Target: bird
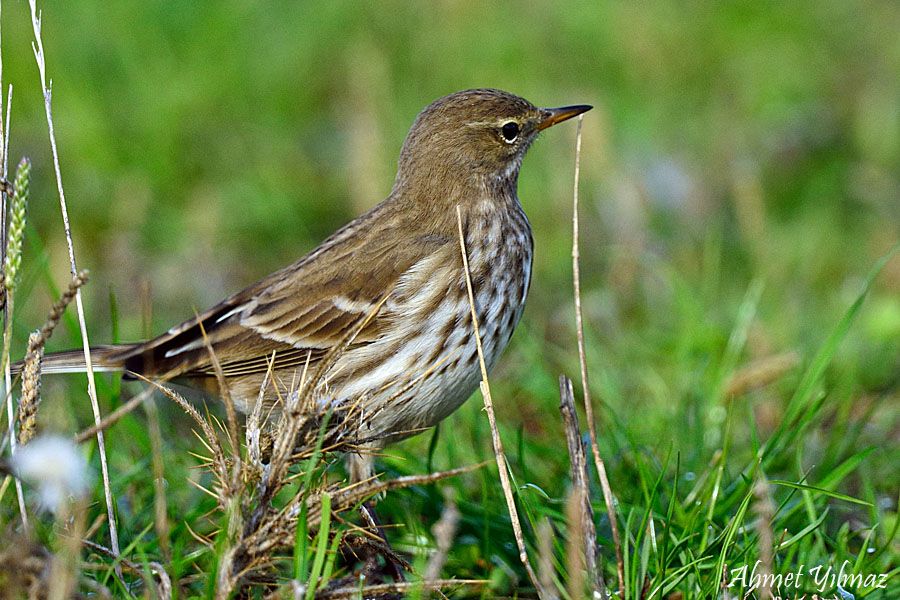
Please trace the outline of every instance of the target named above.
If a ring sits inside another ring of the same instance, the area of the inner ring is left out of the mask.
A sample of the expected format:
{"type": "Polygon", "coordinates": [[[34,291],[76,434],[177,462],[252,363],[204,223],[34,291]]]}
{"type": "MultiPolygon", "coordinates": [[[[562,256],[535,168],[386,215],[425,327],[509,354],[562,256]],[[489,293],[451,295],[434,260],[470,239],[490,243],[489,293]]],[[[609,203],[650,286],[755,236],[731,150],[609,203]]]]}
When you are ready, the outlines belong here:
{"type": "MultiPolygon", "coordinates": [[[[532,229],[517,196],[517,183],[524,156],[541,131],[592,109],[588,104],[543,109],[516,95],[485,87],[457,92],[435,100],[417,115],[401,148],[395,181],[387,198],[343,227],[303,257],[148,341],[90,348],[94,370],[179,380],[214,394],[219,393],[210,347],[218,360],[236,408],[247,414],[260,399],[271,406],[292,390],[304,369],[316,369],[337,345],[345,345],[335,360],[330,360],[314,395],[321,401],[347,402],[366,397],[365,436],[375,450],[440,423],[477,389],[481,376],[460,243],[461,227],[486,368],[491,369],[506,348],[523,312],[531,280],[533,245],[532,229]],[[271,362],[272,375],[267,389],[259,394],[271,362]]],[[[86,367],[82,349],[46,355],[42,367],[43,373],[84,372],[86,367]]],[[[360,455],[350,477],[361,481],[372,474],[372,458],[360,455]]]]}

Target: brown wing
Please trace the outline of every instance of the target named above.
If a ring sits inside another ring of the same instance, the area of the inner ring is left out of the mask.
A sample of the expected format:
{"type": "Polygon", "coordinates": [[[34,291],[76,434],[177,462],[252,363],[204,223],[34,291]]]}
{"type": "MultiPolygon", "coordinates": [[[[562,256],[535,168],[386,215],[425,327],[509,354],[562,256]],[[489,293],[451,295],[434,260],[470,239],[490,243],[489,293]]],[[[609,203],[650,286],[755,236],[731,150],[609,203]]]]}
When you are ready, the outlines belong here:
{"type": "MultiPolygon", "coordinates": [[[[192,376],[213,374],[210,357],[203,336],[203,331],[228,377],[264,372],[274,350],[276,369],[304,365],[308,359],[313,365],[374,311],[391,292],[402,275],[420,260],[451,240],[433,235],[404,237],[388,225],[386,202],[343,228],[316,249],[292,265],[269,276],[192,319],[178,325],[159,337],[129,349],[120,356],[127,370],[147,375],[192,376]]],[[[380,310],[354,338],[353,345],[365,344],[376,338],[386,322],[385,310],[380,310]]]]}

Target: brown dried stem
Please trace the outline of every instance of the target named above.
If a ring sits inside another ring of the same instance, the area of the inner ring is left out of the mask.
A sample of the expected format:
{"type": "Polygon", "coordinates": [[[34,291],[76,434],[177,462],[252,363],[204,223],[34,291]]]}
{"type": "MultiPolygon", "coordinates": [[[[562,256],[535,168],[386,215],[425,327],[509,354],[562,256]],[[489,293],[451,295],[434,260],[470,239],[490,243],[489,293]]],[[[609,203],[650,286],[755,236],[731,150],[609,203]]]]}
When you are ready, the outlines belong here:
{"type": "Polygon", "coordinates": [[[758,534],[759,570],[760,579],[762,583],[758,589],[758,598],[773,598],[772,582],[773,566],[774,535],[771,524],[775,513],[775,507],[771,498],[771,492],[769,484],[765,476],[760,473],[759,477],[752,489],[756,500],[753,509],[757,517],[756,529],[758,534]]]}
{"type": "Polygon", "coordinates": [[[38,332],[40,336],[38,342],[42,348],[49,339],[60,321],[66,309],[76,296],[78,292],[89,280],[89,272],[86,270],[82,270],[73,275],[66,290],[52,307],[48,313],[47,318],[44,324],[38,332]]]}
{"type": "Polygon", "coordinates": [[[29,336],[28,346],[22,370],[22,392],[20,400],[18,417],[19,425],[18,439],[19,443],[24,445],[33,438],[36,433],[36,417],[40,401],[41,365],[45,344],[52,335],[67,307],[74,298],[76,293],[88,280],[88,272],[84,270],[73,276],[66,290],[59,299],[51,308],[44,324],[40,329],[29,336]]]}
{"type": "Polygon", "coordinates": [[[239,483],[240,463],[240,451],[237,416],[235,405],[233,398],[218,357],[211,344],[202,321],[196,314],[204,344],[209,354],[218,384],[220,396],[226,408],[227,428],[229,440],[235,460],[232,485],[236,487],[239,483]]]}
{"type": "MultiPolygon", "coordinates": [[[[88,539],[83,539],[82,544],[94,551],[105,555],[111,558],[129,570],[143,576],[145,572],[144,564],[132,561],[120,555],[100,544],[93,542],[88,539]]],[[[155,583],[156,593],[156,597],[162,600],[168,600],[172,598],[172,588],[171,579],[168,574],[160,563],[153,561],[145,563],[150,570],[159,580],[155,583]]]]}
{"type": "Polygon", "coordinates": [[[578,196],[580,172],[581,134],[583,116],[578,116],[576,139],[574,185],[573,192],[573,244],[572,248],[574,297],[576,317],[576,327],[583,398],[592,454],[602,489],[611,527],[616,556],[617,572],[620,596],[625,597],[624,564],[614,499],[607,475],[604,461],[600,455],[593,408],[590,392],[585,347],[583,317],[581,299],[579,233],[578,204],[578,196]]]}
{"type": "Polygon", "coordinates": [[[778,380],[788,372],[795,368],[800,362],[800,355],[794,350],[783,353],[758,359],[745,366],[731,375],[725,384],[724,397],[728,399],[734,398],[764,387],[778,380]]]}
{"type": "Polygon", "coordinates": [[[568,533],[566,544],[565,565],[565,572],[566,586],[569,598],[576,599],[588,597],[585,587],[585,577],[589,572],[583,544],[587,529],[583,505],[587,500],[582,489],[573,486],[566,503],[566,518],[568,533]]]}
{"type": "MultiPolygon", "coordinates": [[[[570,543],[580,534],[583,544],[580,554],[584,555],[584,565],[589,578],[593,597],[608,598],[609,594],[597,564],[597,543],[588,483],[587,461],[575,407],[572,381],[567,377],[561,375],[559,380],[560,392],[560,410],[562,415],[570,460],[573,490],[571,502],[580,503],[580,514],[576,515],[579,526],[570,532],[570,543]]],[[[577,585],[574,589],[582,590],[577,585]]]]}
{"type": "Polygon", "coordinates": [[[430,557],[422,578],[427,582],[435,581],[439,578],[456,535],[460,514],[454,496],[453,488],[446,488],[444,492],[445,506],[440,518],[432,528],[437,547],[435,553],[430,557]]]}
{"type": "Polygon", "coordinates": [[[544,517],[538,524],[536,533],[538,541],[538,576],[547,595],[547,600],[558,600],[559,596],[554,585],[554,573],[553,528],[548,517],[544,517]]]}
{"type": "Polygon", "coordinates": [[[87,502],[83,500],[76,503],[64,503],[65,508],[57,517],[57,527],[67,532],[59,536],[60,544],[57,550],[50,560],[50,567],[47,598],[51,600],[65,600],[72,597],[79,579],[79,560],[81,552],[81,546],[79,542],[85,530],[87,513],[87,502]]]}
{"type": "MultiPolygon", "coordinates": [[[[34,39],[32,46],[39,74],[54,168],[61,213],[67,246],[71,273],[75,277],[78,272],[61,171],[52,115],[52,91],[47,79],[45,59],[41,30],[41,17],[36,5],[36,0],[29,0],[34,39]]],[[[76,290],[75,301],[85,360],[88,384],[88,393],[96,425],[102,422],[98,400],[85,315],[80,290],[76,290]]],[[[119,544],[103,431],[97,431],[97,439],[98,447],[112,549],[119,554],[119,544]]]]}
{"type": "MultiPolygon", "coordinates": [[[[5,294],[2,353],[0,360],[3,382],[3,395],[5,399],[7,422],[7,429],[11,455],[16,452],[17,439],[15,429],[10,358],[14,296],[21,260],[22,245],[25,233],[26,215],[29,194],[30,162],[27,158],[22,158],[17,169],[8,211],[9,220],[4,233],[4,248],[2,268],[4,275],[4,290],[5,294]]],[[[28,527],[28,519],[21,480],[15,479],[15,486],[21,520],[24,526],[28,527]]],[[[7,123],[6,133],[3,140],[4,145],[8,142],[9,128],[7,123]]],[[[5,490],[6,480],[0,487],[0,491],[5,490]]]]}
{"type": "Polygon", "coordinates": [[[311,494],[304,500],[301,492],[284,508],[275,515],[261,523],[257,529],[245,536],[242,542],[247,553],[253,556],[260,556],[277,548],[292,546],[295,540],[297,518],[300,513],[301,502],[306,502],[308,531],[312,532],[319,526],[321,515],[321,493],[327,493],[331,496],[332,512],[337,513],[352,508],[364,500],[381,493],[413,486],[429,484],[472,471],[484,465],[477,464],[446,471],[414,476],[405,476],[386,481],[374,479],[344,487],[333,485],[315,494],[311,494]]]}
{"type": "Polygon", "coordinates": [[[227,461],[223,450],[213,427],[199,412],[195,407],[182,396],[170,388],[156,381],[151,380],[137,373],[137,377],[159,390],[167,397],[175,402],[191,417],[198,426],[203,434],[203,441],[212,454],[213,469],[220,486],[224,489],[228,481],[227,461]]]}
{"type": "Polygon", "coordinates": [[[37,413],[40,400],[41,372],[41,363],[43,356],[43,345],[39,343],[40,339],[40,332],[33,332],[29,337],[27,351],[22,371],[21,395],[18,410],[18,417],[19,429],[17,435],[19,445],[25,445],[37,434],[37,413]]]}
{"type": "MultiPolygon", "coordinates": [[[[167,562],[171,562],[170,529],[168,514],[168,502],[166,494],[165,471],[165,463],[163,457],[163,443],[158,406],[155,398],[151,398],[142,404],[147,418],[147,427],[151,450],[151,461],[153,472],[154,494],[154,526],[160,546],[161,553],[167,562]]],[[[152,314],[153,308],[150,281],[142,278],[140,286],[140,298],[142,331],[144,339],[150,339],[152,335],[152,314]]]]}
{"type": "Polygon", "coordinates": [[[80,444],[85,442],[96,436],[98,431],[105,431],[150,398],[156,389],[153,388],[146,388],[110,413],[98,423],[87,428],[75,435],[73,439],[76,444],[80,444]]]}
{"type": "Polygon", "coordinates": [[[151,446],[151,457],[154,486],[154,526],[162,553],[167,562],[171,561],[172,554],[170,544],[170,528],[168,516],[168,505],[166,493],[165,472],[165,465],[162,454],[163,448],[162,433],[160,425],[158,408],[155,398],[150,398],[143,404],[147,419],[148,435],[151,446]]]}
{"type": "Polygon", "coordinates": [[[300,427],[309,422],[309,413],[313,403],[314,392],[327,371],[331,368],[364,327],[368,325],[381,308],[387,298],[386,294],[353,329],[339,343],[332,347],[319,363],[311,375],[307,377],[305,372],[299,388],[294,394],[282,415],[278,428],[278,433],[268,471],[261,484],[262,490],[260,505],[267,504],[275,490],[271,483],[281,481],[289,465],[289,459],[295,446],[300,427]]]}
{"type": "Polygon", "coordinates": [[[515,502],[505,454],[497,426],[490,390],[487,371],[481,342],[477,315],[475,307],[473,290],[463,229],[461,211],[457,204],[457,216],[460,247],[477,352],[482,376],[480,387],[491,430],[494,453],[506,502],[519,552],[519,557],[526,571],[540,598],[546,598],[547,596],[529,560],[525,544],[524,537],[515,502]]]}

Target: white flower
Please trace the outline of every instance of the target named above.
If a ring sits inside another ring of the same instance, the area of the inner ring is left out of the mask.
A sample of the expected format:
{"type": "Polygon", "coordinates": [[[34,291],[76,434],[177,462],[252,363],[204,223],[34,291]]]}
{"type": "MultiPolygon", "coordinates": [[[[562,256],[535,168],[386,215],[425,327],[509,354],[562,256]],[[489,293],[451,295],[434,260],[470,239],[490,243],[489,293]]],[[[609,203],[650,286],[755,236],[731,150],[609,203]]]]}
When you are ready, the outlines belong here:
{"type": "Polygon", "coordinates": [[[41,507],[57,513],[71,497],[80,497],[88,491],[88,470],[86,460],[72,440],[58,436],[41,436],[30,441],[27,445],[17,448],[10,462],[17,477],[37,487],[41,507]]]}

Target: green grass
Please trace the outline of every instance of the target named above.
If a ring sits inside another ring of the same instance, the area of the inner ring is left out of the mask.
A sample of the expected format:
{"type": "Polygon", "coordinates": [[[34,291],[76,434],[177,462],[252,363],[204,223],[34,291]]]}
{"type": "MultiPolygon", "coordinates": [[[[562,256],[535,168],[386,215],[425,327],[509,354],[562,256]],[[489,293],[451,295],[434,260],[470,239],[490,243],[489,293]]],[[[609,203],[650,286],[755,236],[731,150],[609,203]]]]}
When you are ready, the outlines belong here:
{"type": "MultiPolygon", "coordinates": [[[[508,89],[541,104],[593,103],[585,119],[582,161],[582,270],[587,349],[602,453],[615,494],[625,553],[627,597],[721,597],[722,576],[758,560],[759,504],[752,487],[764,475],[774,508],[775,573],[808,569],[801,593],[838,594],[834,585],[818,587],[808,570],[819,565],[866,574],[893,574],[888,590],[849,587],[856,598],[890,598],[897,594],[900,394],[900,258],[889,254],[900,237],[900,12],[895,4],[771,3],[682,6],[665,2],[568,5],[445,3],[426,9],[396,1],[365,8],[349,2],[261,7],[231,0],[218,5],[154,2],[46,4],[43,31],[78,264],[93,273],[84,293],[92,343],[142,337],[141,282],[152,283],[151,331],[159,332],[298,256],[389,191],[399,145],[416,112],[435,97],[482,84],[508,89]],[[762,386],[730,398],[728,382],[756,361],[794,352],[794,363],[762,386]]],[[[536,529],[548,518],[553,525],[553,562],[559,575],[570,565],[565,539],[569,465],[558,406],[558,374],[578,375],[571,290],[570,215],[574,127],[550,130],[525,159],[519,192],[535,230],[537,252],[529,308],[491,384],[531,555],[537,557],[536,529]]],[[[171,555],[167,560],[154,527],[152,448],[145,412],[134,412],[106,433],[122,548],[134,563],[163,562],[181,597],[211,596],[217,555],[191,534],[210,536],[227,522],[209,497],[188,481],[209,487],[211,479],[191,453],[203,451],[180,409],[159,398],[171,555]]],[[[10,163],[27,154],[33,161],[30,212],[13,328],[15,358],[67,279],[68,270],[25,4],[5,2],[2,15],[4,81],[15,84],[10,163]]],[[[529,595],[494,465],[434,485],[389,492],[378,506],[392,543],[420,569],[435,547],[431,529],[445,506],[443,487],[453,487],[462,516],[443,576],[489,580],[481,595],[529,595]]],[[[378,464],[385,479],[492,460],[489,425],[477,394],[439,428],[389,448],[378,464]]],[[[45,377],[40,415],[47,429],[72,433],[92,423],[83,376],[45,377]]],[[[283,575],[347,574],[332,550],[349,526],[335,517],[323,532],[298,530],[298,546],[283,556],[283,575]]],[[[591,484],[605,580],[616,584],[611,530],[594,475],[591,484]]],[[[123,597],[145,593],[118,583],[111,559],[85,551],[89,576],[123,597]]],[[[140,388],[103,376],[97,379],[104,415],[140,388]]],[[[77,323],[69,313],[50,350],[78,345],[77,323]]],[[[58,539],[50,519],[36,518],[35,537],[55,549],[58,539]]],[[[16,523],[14,489],[0,501],[0,525],[16,523]]],[[[105,513],[98,483],[87,523],[105,513]]],[[[105,543],[109,533],[102,522],[92,538],[105,543]]],[[[98,474],[96,445],[85,444],[98,474]]]]}

